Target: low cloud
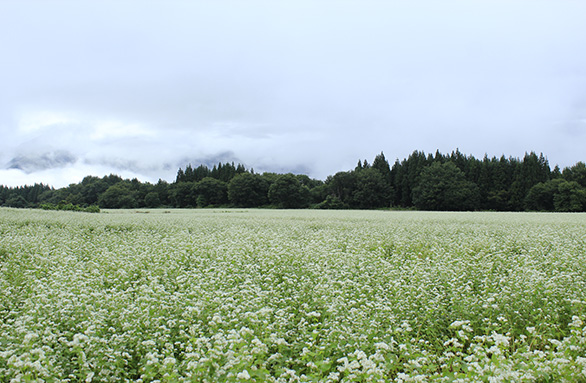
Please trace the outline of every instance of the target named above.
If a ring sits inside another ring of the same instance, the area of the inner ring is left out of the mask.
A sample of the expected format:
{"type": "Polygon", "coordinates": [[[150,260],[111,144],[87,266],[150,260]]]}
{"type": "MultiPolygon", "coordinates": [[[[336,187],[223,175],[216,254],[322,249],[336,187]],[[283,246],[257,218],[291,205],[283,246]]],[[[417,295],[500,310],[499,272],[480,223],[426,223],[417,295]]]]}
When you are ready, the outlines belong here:
{"type": "Polygon", "coordinates": [[[38,154],[24,154],[18,155],[10,160],[7,165],[7,169],[14,169],[21,170],[28,174],[48,169],[63,168],[69,165],[73,164],[77,161],[77,157],[68,151],[62,150],[64,151],[57,151],[38,154]]]}

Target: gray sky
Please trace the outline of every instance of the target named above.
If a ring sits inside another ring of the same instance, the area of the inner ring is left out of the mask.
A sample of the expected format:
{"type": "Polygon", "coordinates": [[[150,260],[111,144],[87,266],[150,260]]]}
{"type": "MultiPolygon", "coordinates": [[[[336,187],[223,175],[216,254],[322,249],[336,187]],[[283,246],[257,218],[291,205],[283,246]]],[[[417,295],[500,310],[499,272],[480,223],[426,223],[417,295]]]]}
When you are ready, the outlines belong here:
{"type": "Polygon", "coordinates": [[[353,168],[359,159],[371,159],[383,150],[389,162],[406,157],[414,150],[451,152],[457,148],[464,154],[521,157],[528,151],[544,152],[552,166],[570,166],[586,157],[586,0],[505,0],[315,1],[293,0],[271,1],[32,1],[0,0],[0,184],[14,186],[42,182],[58,187],[79,181],[86,175],[102,176],[112,173],[154,182],[161,178],[173,181],[178,168],[190,164],[238,161],[258,171],[298,172],[319,178],[353,168]]]}

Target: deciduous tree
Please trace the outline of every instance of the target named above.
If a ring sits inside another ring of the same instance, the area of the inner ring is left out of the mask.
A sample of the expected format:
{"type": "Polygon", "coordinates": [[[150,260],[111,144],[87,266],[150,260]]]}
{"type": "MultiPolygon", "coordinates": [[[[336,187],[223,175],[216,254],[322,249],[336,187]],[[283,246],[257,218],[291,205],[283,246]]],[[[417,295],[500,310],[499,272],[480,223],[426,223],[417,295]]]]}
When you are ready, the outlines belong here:
{"type": "Polygon", "coordinates": [[[243,173],[235,176],[228,184],[228,197],[230,202],[236,206],[243,207],[256,207],[264,205],[267,203],[268,183],[259,174],[243,173]]]}
{"type": "Polygon", "coordinates": [[[417,208],[425,210],[473,210],[477,204],[479,193],[478,188],[474,183],[467,181],[462,171],[451,162],[447,162],[443,164],[436,162],[422,170],[417,185],[413,190],[413,201],[417,208]]]}
{"type": "Polygon", "coordinates": [[[301,184],[300,180],[293,174],[289,173],[278,176],[276,180],[272,184],[269,189],[268,194],[269,202],[280,208],[299,208],[308,207],[310,200],[310,193],[308,188],[301,184]]]}

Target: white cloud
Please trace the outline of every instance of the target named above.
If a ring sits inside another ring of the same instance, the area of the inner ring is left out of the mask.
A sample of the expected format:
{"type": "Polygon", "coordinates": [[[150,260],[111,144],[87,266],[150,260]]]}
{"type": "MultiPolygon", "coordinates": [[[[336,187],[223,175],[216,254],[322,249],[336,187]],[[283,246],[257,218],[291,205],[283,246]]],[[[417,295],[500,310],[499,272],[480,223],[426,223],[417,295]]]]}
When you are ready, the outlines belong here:
{"type": "Polygon", "coordinates": [[[38,132],[44,129],[50,128],[54,126],[75,123],[76,120],[70,116],[53,110],[35,110],[37,111],[29,110],[22,112],[18,122],[18,131],[24,134],[29,134],[38,132]]]}
{"type": "MultiPolygon", "coordinates": [[[[36,183],[41,183],[58,188],[67,186],[72,183],[79,183],[85,176],[92,175],[101,177],[112,173],[112,168],[108,166],[91,165],[78,162],[67,167],[47,169],[31,173],[27,173],[18,169],[0,169],[0,184],[13,187],[27,185],[32,185],[36,183]]],[[[130,171],[117,169],[115,173],[125,178],[138,178],[144,182],[155,182],[156,179],[130,171]]]]}
{"type": "MultiPolygon", "coordinates": [[[[67,152],[77,159],[74,166],[56,169],[64,180],[77,169],[121,172],[173,179],[176,168],[190,161],[230,157],[255,168],[308,169],[311,175],[320,178],[353,167],[359,158],[370,160],[382,150],[390,161],[408,156],[413,150],[448,152],[457,148],[466,154],[522,156],[525,151],[543,151],[552,163],[567,166],[585,158],[579,145],[585,111],[586,47],[586,2],[526,0],[467,0],[392,2],[367,1],[195,2],[101,2],[95,5],[53,0],[35,3],[35,7],[16,2],[3,3],[0,15],[0,43],[3,59],[0,63],[0,166],[8,167],[14,158],[34,158],[48,153],[67,152]]],[[[0,184],[52,174],[48,169],[22,176],[12,171],[1,173],[0,184]]]]}
{"type": "Polygon", "coordinates": [[[138,123],[125,123],[118,121],[105,121],[101,122],[94,123],[93,131],[89,137],[92,140],[103,140],[105,139],[112,140],[131,137],[140,138],[147,137],[149,138],[156,137],[156,132],[138,123]]]}

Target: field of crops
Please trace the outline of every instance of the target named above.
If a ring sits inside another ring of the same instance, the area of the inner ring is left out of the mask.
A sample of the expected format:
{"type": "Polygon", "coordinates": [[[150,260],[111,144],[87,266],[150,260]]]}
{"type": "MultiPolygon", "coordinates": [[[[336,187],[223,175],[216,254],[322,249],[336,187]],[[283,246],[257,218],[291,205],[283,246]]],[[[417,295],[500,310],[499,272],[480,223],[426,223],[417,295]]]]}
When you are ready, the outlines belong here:
{"type": "Polygon", "coordinates": [[[586,214],[481,213],[449,213],[361,211],[196,210],[108,211],[99,214],[9,209],[0,209],[0,381],[29,382],[155,381],[170,382],[429,382],[529,382],[586,381],[586,214]]]}

